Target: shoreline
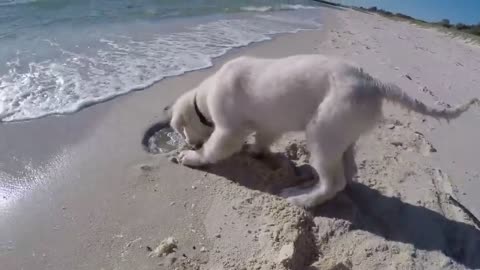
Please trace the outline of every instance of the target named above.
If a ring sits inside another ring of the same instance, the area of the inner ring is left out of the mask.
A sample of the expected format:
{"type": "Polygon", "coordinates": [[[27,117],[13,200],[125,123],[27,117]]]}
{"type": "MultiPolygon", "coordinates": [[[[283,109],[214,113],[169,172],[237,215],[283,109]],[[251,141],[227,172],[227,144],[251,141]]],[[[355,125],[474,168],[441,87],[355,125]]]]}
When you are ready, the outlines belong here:
{"type": "MultiPolygon", "coordinates": [[[[41,175],[38,188],[24,197],[20,197],[11,208],[0,208],[0,260],[5,269],[173,269],[268,269],[364,269],[383,268],[394,265],[406,269],[419,265],[432,269],[453,269],[480,268],[478,256],[480,234],[473,223],[458,209],[441,198],[450,194],[479,217],[480,207],[474,191],[480,189],[478,181],[465,182],[461,177],[467,170],[472,179],[476,179],[474,158],[479,146],[471,145],[480,134],[480,129],[473,124],[479,116],[477,107],[448,126],[385,104],[386,120],[360,140],[357,151],[359,182],[327,204],[307,213],[272,195],[279,187],[295,184],[290,170],[270,170],[264,165],[241,155],[210,171],[194,170],[171,163],[161,155],[147,154],[140,143],[145,129],[160,118],[164,107],[218,69],[222,63],[239,55],[278,57],[301,53],[321,53],[340,56],[356,61],[375,76],[397,84],[413,96],[429,104],[437,102],[460,103],[479,92],[471,87],[475,82],[466,79],[480,67],[469,53],[480,55],[480,49],[467,48],[455,41],[436,33],[400,22],[389,21],[376,15],[366,15],[354,11],[323,8],[323,29],[276,36],[271,40],[236,49],[216,59],[211,68],[189,72],[179,77],[167,78],[147,89],[131,93],[66,116],[54,116],[23,123],[0,125],[0,169],[21,170],[26,162],[41,175]],[[150,251],[169,236],[178,240],[177,251],[163,258],[150,257],[150,251]],[[48,171],[38,171],[46,159],[54,161],[48,171]],[[448,78],[455,78],[455,92],[449,92],[448,78]],[[450,239],[445,229],[454,230],[458,239],[450,239]],[[459,60],[469,71],[450,64],[459,60]],[[453,194],[456,185],[460,192],[453,194]],[[427,44],[438,44],[431,49],[427,44]],[[380,23],[384,29],[375,29],[380,23]],[[21,161],[9,159],[12,155],[21,161]]],[[[303,139],[290,134],[275,145],[274,150],[283,153],[294,145],[302,150],[303,139]]],[[[306,158],[302,153],[297,163],[306,158]]]]}

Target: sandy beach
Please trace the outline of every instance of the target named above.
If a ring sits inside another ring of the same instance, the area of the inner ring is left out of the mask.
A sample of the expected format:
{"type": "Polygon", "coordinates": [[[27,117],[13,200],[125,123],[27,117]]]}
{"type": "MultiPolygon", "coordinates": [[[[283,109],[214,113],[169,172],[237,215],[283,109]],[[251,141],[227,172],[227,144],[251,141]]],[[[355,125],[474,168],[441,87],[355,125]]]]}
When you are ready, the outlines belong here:
{"type": "Polygon", "coordinates": [[[385,18],[378,15],[341,8],[321,8],[323,29],[276,36],[273,40],[237,49],[215,60],[214,67],[163,80],[147,89],[129,94],[70,115],[51,116],[31,121],[0,124],[0,181],[4,191],[0,201],[0,266],[1,270],[34,269],[200,269],[205,270],[236,269],[295,269],[299,270],[384,269],[480,269],[480,228],[459,204],[470,210],[474,216],[480,219],[480,167],[478,159],[480,131],[480,108],[476,107],[450,123],[437,121],[385,103],[385,119],[371,132],[360,139],[356,149],[357,176],[348,188],[331,201],[310,211],[297,208],[275,195],[281,188],[295,185],[299,168],[309,161],[302,134],[288,134],[272,147],[277,155],[268,161],[256,160],[243,153],[205,170],[195,170],[172,163],[163,155],[146,153],[140,143],[146,127],[162,118],[162,109],[216,70],[226,61],[240,55],[276,57],[305,53],[318,53],[338,56],[356,62],[382,81],[395,83],[415,98],[440,107],[461,104],[473,97],[480,97],[480,46],[435,30],[385,18]],[[174,249],[165,248],[162,242],[170,237],[174,249]]]}

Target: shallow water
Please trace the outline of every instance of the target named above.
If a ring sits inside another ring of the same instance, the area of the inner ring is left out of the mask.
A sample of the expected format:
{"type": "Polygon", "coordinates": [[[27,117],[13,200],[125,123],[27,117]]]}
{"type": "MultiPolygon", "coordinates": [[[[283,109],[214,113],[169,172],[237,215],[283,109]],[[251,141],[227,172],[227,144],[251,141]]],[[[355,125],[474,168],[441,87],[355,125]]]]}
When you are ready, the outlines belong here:
{"type": "Polygon", "coordinates": [[[147,150],[151,153],[160,153],[162,154],[171,152],[176,150],[182,147],[185,143],[183,138],[170,127],[165,127],[167,128],[162,129],[157,132],[151,137],[149,138],[148,143],[147,150]]]}
{"type": "Polygon", "coordinates": [[[0,122],[36,118],[51,114],[72,113],[82,108],[138,89],[142,89],[166,77],[180,75],[188,71],[211,67],[213,58],[225,54],[230,49],[270,39],[274,34],[295,32],[305,29],[316,29],[321,27],[319,10],[314,1],[172,1],[163,0],[117,1],[44,0],[30,1],[0,0],[0,122]]]}

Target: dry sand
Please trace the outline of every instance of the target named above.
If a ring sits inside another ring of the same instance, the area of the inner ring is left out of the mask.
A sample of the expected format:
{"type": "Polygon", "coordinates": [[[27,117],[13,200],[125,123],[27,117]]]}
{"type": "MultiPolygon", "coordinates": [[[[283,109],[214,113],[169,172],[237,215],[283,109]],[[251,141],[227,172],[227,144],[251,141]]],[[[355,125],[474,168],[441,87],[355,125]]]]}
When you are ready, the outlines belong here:
{"type": "Polygon", "coordinates": [[[462,202],[476,215],[480,215],[480,197],[474,193],[480,189],[479,167],[475,155],[480,149],[475,139],[480,136],[478,107],[450,124],[432,120],[389,105],[385,106],[386,119],[360,140],[357,146],[356,165],[358,173],[349,187],[332,201],[309,212],[291,205],[275,195],[281,188],[297,184],[303,174],[308,175],[308,154],[301,134],[289,134],[276,143],[273,150],[278,154],[261,162],[243,153],[202,171],[190,169],[169,162],[166,156],[146,154],[140,145],[143,129],[158,119],[162,108],[182,92],[195,85],[227,59],[243,54],[276,57],[299,53],[318,53],[343,56],[359,63],[375,76],[398,84],[411,94],[429,103],[438,102],[438,106],[459,103],[479,95],[477,75],[480,67],[480,49],[437,32],[373,15],[349,10],[325,9],[326,24],[324,31],[312,31],[278,37],[273,41],[238,50],[219,60],[214,68],[163,81],[150,89],[99,105],[70,116],[2,126],[0,131],[10,135],[9,142],[0,144],[2,151],[26,144],[37,148],[23,150],[23,155],[38,156],[33,168],[43,168],[38,160],[52,160],[37,188],[30,187],[28,195],[5,199],[0,226],[0,269],[216,269],[322,269],[480,269],[480,232],[472,220],[452,199],[462,202]],[[14,139],[16,131],[42,130],[41,136],[14,139]],[[84,123],[85,130],[69,131],[69,123],[84,123]],[[49,146],[52,140],[68,147],[64,151],[49,146]],[[165,249],[166,242],[175,244],[165,249]],[[154,253],[158,246],[163,252],[154,253]],[[80,140],[78,133],[86,134],[80,140]]]}

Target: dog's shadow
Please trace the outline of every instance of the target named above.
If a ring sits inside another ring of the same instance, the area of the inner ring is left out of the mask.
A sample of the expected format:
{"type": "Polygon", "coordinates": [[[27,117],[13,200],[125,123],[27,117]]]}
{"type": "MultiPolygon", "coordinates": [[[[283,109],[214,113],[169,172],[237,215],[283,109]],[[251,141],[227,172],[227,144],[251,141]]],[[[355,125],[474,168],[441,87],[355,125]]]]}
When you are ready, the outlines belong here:
{"type": "MultiPolygon", "coordinates": [[[[388,197],[373,189],[363,184],[350,181],[346,189],[334,199],[310,211],[315,216],[326,217],[346,220],[352,223],[355,229],[367,231],[391,241],[395,241],[413,245],[417,249],[429,251],[439,251],[455,261],[469,268],[476,269],[480,268],[480,231],[474,226],[464,223],[451,220],[440,214],[427,208],[406,203],[396,198],[388,197]]],[[[299,175],[310,173],[308,168],[298,168],[285,156],[280,154],[261,160],[255,159],[244,153],[240,153],[231,158],[216,165],[205,168],[205,171],[224,177],[248,188],[273,194],[277,194],[281,189],[298,184],[299,175]]],[[[356,167],[352,167],[345,172],[355,172],[356,167]]],[[[354,162],[351,166],[355,166],[354,162]]]]}
{"type": "Polygon", "coordinates": [[[272,154],[267,156],[254,158],[244,150],[243,152],[236,154],[228,159],[216,164],[203,169],[210,173],[218,175],[237,183],[250,189],[265,192],[272,194],[277,194],[283,189],[287,187],[293,186],[312,178],[312,171],[309,166],[298,167],[283,154],[279,153],[272,154]]]}
{"type": "Polygon", "coordinates": [[[330,217],[346,220],[352,223],[356,229],[367,231],[388,240],[411,244],[417,249],[431,251],[439,251],[455,261],[464,265],[469,268],[480,269],[480,231],[474,226],[461,222],[451,220],[440,214],[427,208],[406,203],[397,198],[384,196],[378,191],[360,183],[351,183],[339,197],[326,204],[313,209],[313,214],[317,216],[330,217]],[[348,197],[342,200],[341,196],[348,197]]]}

